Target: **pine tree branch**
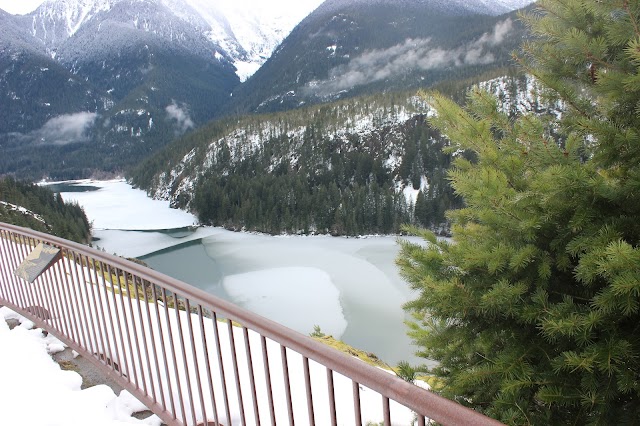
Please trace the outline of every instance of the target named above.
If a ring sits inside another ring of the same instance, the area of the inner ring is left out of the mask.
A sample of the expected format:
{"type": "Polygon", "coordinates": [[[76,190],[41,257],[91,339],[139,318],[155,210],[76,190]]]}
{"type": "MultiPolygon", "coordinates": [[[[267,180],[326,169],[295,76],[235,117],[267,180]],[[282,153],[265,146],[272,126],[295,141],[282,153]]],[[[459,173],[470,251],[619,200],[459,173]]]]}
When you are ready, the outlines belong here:
{"type": "Polygon", "coordinates": [[[637,20],[631,11],[629,6],[629,2],[624,0],[623,4],[623,8],[627,13],[627,15],[634,28],[634,30],[636,37],[640,37],[640,26],[637,20]]]}

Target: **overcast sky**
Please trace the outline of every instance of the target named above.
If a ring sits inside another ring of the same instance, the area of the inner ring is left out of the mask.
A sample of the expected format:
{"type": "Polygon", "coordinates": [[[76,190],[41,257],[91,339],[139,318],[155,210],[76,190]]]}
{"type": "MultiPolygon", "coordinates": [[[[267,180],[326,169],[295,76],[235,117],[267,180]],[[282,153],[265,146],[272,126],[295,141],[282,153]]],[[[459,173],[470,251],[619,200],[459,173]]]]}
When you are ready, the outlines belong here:
{"type": "Polygon", "coordinates": [[[30,12],[36,9],[44,0],[0,0],[0,8],[10,13],[15,14],[25,14],[30,12]]]}

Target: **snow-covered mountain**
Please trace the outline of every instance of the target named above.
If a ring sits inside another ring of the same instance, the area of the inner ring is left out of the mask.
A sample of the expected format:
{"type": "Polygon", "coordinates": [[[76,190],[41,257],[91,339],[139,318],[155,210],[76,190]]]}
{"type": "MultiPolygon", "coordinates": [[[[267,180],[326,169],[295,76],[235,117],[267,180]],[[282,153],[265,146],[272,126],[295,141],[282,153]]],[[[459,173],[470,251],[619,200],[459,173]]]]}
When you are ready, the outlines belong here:
{"type": "Polygon", "coordinates": [[[238,75],[243,82],[250,76],[269,58],[274,50],[299,22],[321,4],[323,0],[298,0],[294,2],[276,2],[260,0],[220,0],[214,2],[210,0],[186,0],[189,4],[211,27],[207,34],[211,39],[221,44],[234,60],[238,75]]]}
{"type": "MultiPolygon", "coordinates": [[[[103,24],[113,20],[125,25],[167,37],[171,40],[178,39],[190,40],[201,38],[210,42],[204,45],[216,56],[226,58],[235,65],[239,78],[243,81],[257,70],[277,46],[301,20],[320,4],[322,0],[301,0],[291,5],[277,4],[255,0],[236,1],[226,0],[213,2],[208,0],[47,0],[33,12],[20,18],[24,26],[28,27],[33,36],[45,44],[50,55],[55,58],[61,49],[85,26],[97,27],[100,31],[103,24]],[[121,16],[114,17],[116,10],[121,16]]],[[[193,48],[202,48],[198,42],[193,48]]]]}
{"type": "Polygon", "coordinates": [[[398,90],[415,89],[432,85],[445,80],[467,78],[493,68],[512,64],[511,52],[519,46],[524,30],[512,9],[530,3],[530,0],[388,0],[327,0],[303,20],[281,44],[265,64],[246,82],[234,90],[228,109],[245,113],[281,111],[313,103],[330,101],[356,95],[393,89],[398,90]]]}

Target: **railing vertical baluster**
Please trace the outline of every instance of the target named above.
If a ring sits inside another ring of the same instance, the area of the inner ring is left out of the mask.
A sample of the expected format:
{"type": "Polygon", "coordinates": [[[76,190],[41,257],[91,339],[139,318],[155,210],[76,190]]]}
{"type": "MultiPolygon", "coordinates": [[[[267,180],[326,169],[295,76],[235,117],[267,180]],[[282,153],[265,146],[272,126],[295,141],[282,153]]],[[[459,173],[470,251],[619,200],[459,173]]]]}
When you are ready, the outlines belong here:
{"type": "MultiPolygon", "coordinates": [[[[174,308],[176,316],[176,321],[180,343],[181,351],[186,382],[187,392],[193,422],[196,423],[196,415],[193,394],[190,377],[188,358],[186,352],[182,322],[180,316],[179,301],[179,297],[177,293],[174,293],[176,304],[175,308],[174,308]]],[[[186,317],[191,314],[186,310],[186,317]]],[[[185,308],[186,306],[186,299],[185,297],[185,308]]]]}
{"type": "Polygon", "coordinates": [[[68,264],[69,275],[71,278],[71,284],[68,290],[70,299],[74,302],[72,306],[75,312],[74,317],[78,330],[78,337],[84,341],[81,344],[82,347],[86,347],[89,352],[93,352],[91,340],[89,339],[87,331],[85,328],[86,319],[81,304],[78,294],[81,285],[77,269],[78,267],[75,252],[71,252],[71,257],[68,264]]]}
{"type": "Polygon", "coordinates": [[[303,367],[305,382],[306,393],[307,399],[307,406],[309,421],[310,426],[315,426],[315,418],[313,400],[310,371],[309,364],[309,359],[305,356],[303,359],[303,367]]]}
{"type": "Polygon", "coordinates": [[[391,426],[390,405],[389,398],[385,396],[382,396],[383,403],[383,407],[384,425],[387,426],[391,426]]]}
{"type": "MultiPolygon", "coordinates": [[[[153,365],[152,367],[146,340],[145,338],[145,352],[147,356],[151,389],[153,396],[154,402],[159,403],[157,390],[156,392],[153,368],[155,365],[155,373],[159,382],[160,376],[159,366],[160,362],[158,358],[153,323],[151,317],[151,305],[148,298],[148,294],[147,290],[150,284],[147,280],[142,280],[143,295],[143,299],[146,312],[147,321],[149,326],[149,332],[151,343],[153,359],[153,365]]],[[[161,399],[163,408],[166,410],[166,406],[162,392],[162,387],[160,386],[161,399]]],[[[141,303],[138,298],[139,305],[141,303]]]]}
{"type": "Polygon", "coordinates": [[[59,290],[59,287],[65,282],[61,279],[64,273],[64,261],[62,256],[59,261],[54,264],[52,269],[55,271],[54,278],[58,277],[57,278],[58,287],[58,291],[53,291],[53,295],[55,298],[57,303],[60,308],[61,316],[61,321],[64,325],[65,335],[70,338],[73,334],[73,325],[71,322],[70,312],[69,309],[69,305],[65,303],[64,292],[59,290]]]}
{"type": "Polygon", "coordinates": [[[43,273],[42,278],[42,282],[43,292],[47,307],[50,317],[50,326],[55,330],[62,331],[59,315],[59,307],[56,306],[52,295],[53,288],[52,281],[52,277],[51,266],[43,273]]]}
{"type": "MultiPolygon", "coordinates": [[[[3,249],[1,255],[2,260],[3,264],[7,265],[7,268],[2,268],[3,273],[5,281],[8,283],[13,281],[15,283],[16,278],[8,269],[13,262],[12,260],[13,246],[11,242],[11,234],[3,231],[2,239],[0,239],[3,249]],[[8,245],[9,249],[6,249],[8,245]]],[[[14,291],[15,285],[8,285],[7,291],[4,296],[6,300],[11,302],[17,305],[17,297],[14,291]]]]}
{"type": "Polygon", "coordinates": [[[337,416],[335,394],[333,372],[331,369],[327,368],[327,382],[329,397],[329,413],[331,420],[331,426],[337,426],[337,416]]]}
{"type": "Polygon", "coordinates": [[[68,287],[74,284],[68,280],[67,277],[71,277],[69,270],[70,270],[69,257],[70,253],[64,249],[62,262],[63,270],[61,271],[63,275],[63,280],[62,291],[67,309],[71,326],[72,338],[77,344],[81,344],[78,326],[77,323],[78,319],[75,312],[75,308],[71,301],[68,287]]]}
{"type": "Polygon", "coordinates": [[[259,426],[261,424],[258,403],[256,386],[254,370],[253,363],[253,359],[251,351],[251,347],[249,339],[249,333],[247,328],[243,326],[243,335],[245,342],[245,346],[248,368],[250,383],[252,394],[254,413],[255,424],[259,426]]]}
{"type": "Polygon", "coordinates": [[[208,346],[206,337],[206,333],[203,314],[203,310],[201,305],[199,305],[198,310],[200,325],[201,336],[203,347],[205,363],[210,394],[215,424],[219,426],[219,419],[215,394],[213,383],[213,378],[211,368],[211,360],[209,354],[208,346]]]}
{"type": "MultiPolygon", "coordinates": [[[[20,287],[24,293],[27,305],[25,307],[29,306],[34,307],[38,306],[38,302],[35,298],[33,292],[33,288],[32,288],[34,284],[27,283],[23,281],[21,282],[25,285],[21,285],[20,287]]],[[[31,250],[31,246],[30,239],[26,237],[22,237],[23,244],[21,245],[23,253],[25,259],[29,255],[31,250]]]]}
{"type": "MultiPolygon", "coordinates": [[[[202,387],[200,370],[199,366],[197,350],[196,349],[195,340],[191,315],[191,307],[188,298],[185,298],[185,306],[187,314],[187,323],[191,345],[192,354],[194,363],[194,373],[196,378],[197,388],[203,419],[204,424],[208,426],[208,420],[205,405],[202,387]]],[[[197,414],[194,409],[194,416],[197,414]]]]}
{"type": "Polygon", "coordinates": [[[3,251],[2,249],[3,263],[8,266],[2,270],[5,271],[7,283],[13,283],[13,285],[9,284],[6,294],[6,300],[11,302],[16,305],[20,305],[20,296],[17,291],[16,287],[17,287],[18,278],[12,273],[13,267],[12,265],[16,263],[15,256],[15,247],[14,238],[11,233],[5,232],[4,238],[2,239],[2,243],[3,251]]]}
{"type": "Polygon", "coordinates": [[[103,290],[105,298],[105,302],[108,312],[108,316],[111,327],[111,335],[113,342],[113,346],[115,350],[116,359],[110,358],[113,366],[117,361],[119,376],[124,378],[125,372],[126,359],[123,352],[124,350],[124,344],[122,331],[120,321],[120,316],[118,312],[118,307],[116,302],[115,291],[113,280],[113,273],[110,265],[101,262],[101,269],[103,280],[103,290]],[[108,273],[109,279],[107,280],[104,273],[108,273]],[[108,282],[110,285],[110,292],[107,286],[108,282]],[[111,302],[109,299],[109,292],[111,295],[111,302]],[[116,332],[116,324],[117,326],[118,332],[116,332]],[[111,307],[113,304],[113,312],[111,307]],[[120,356],[121,352],[123,356],[120,356]]]}
{"type": "Polygon", "coordinates": [[[91,266],[88,265],[89,270],[93,269],[93,277],[95,280],[95,285],[91,286],[94,304],[96,311],[96,320],[98,323],[98,327],[102,348],[102,357],[105,365],[109,365],[107,360],[111,360],[111,368],[115,370],[114,365],[109,336],[109,332],[104,313],[105,307],[102,300],[100,289],[101,285],[97,270],[98,269],[97,262],[94,258],[90,258],[87,256],[87,263],[91,262],[91,266]]]}
{"type": "MultiPolygon", "coordinates": [[[[153,388],[152,368],[150,364],[149,351],[147,340],[147,336],[141,304],[138,283],[142,289],[143,293],[146,293],[140,278],[132,274],[132,280],[135,291],[135,298],[137,302],[138,314],[140,329],[144,350],[140,350],[140,339],[137,339],[137,344],[139,351],[139,359],[141,367],[141,372],[143,381],[143,385],[146,394],[149,394],[146,377],[149,376],[150,385],[152,389],[151,394],[155,402],[155,392],[153,388]],[[142,351],[147,361],[146,366],[146,371],[142,358],[142,351]]],[[[149,306],[145,304],[145,308],[148,310],[149,306]]],[[[148,327],[152,327],[150,323],[148,327]]]]}
{"type": "Polygon", "coordinates": [[[239,374],[239,370],[237,358],[237,351],[235,343],[232,320],[227,318],[228,334],[231,351],[232,359],[232,364],[234,371],[234,376],[236,384],[236,392],[238,400],[240,415],[241,425],[246,425],[244,405],[243,397],[240,379],[239,374]]]}
{"type": "Polygon", "coordinates": [[[94,310],[92,306],[97,310],[97,302],[95,296],[95,287],[93,283],[92,284],[90,261],[87,255],[79,254],[80,263],[83,271],[84,292],[84,296],[86,299],[86,305],[85,309],[88,313],[91,332],[93,334],[95,343],[95,356],[99,358],[101,351],[105,351],[104,344],[101,338],[102,336],[101,327],[97,311],[94,319],[94,310]],[[84,265],[86,262],[86,268],[84,265]]]}
{"type": "MultiPolygon", "coordinates": [[[[23,281],[15,276],[15,274],[11,274],[13,275],[14,291],[17,297],[16,299],[19,303],[24,308],[28,307],[29,303],[23,288],[23,281]]],[[[15,244],[15,249],[13,252],[12,260],[12,264],[11,268],[15,271],[21,261],[19,257],[23,258],[27,256],[24,253],[24,246],[19,236],[15,235],[13,237],[19,240],[15,244]]]]}
{"type": "MultiPolygon", "coordinates": [[[[27,308],[31,303],[29,299],[23,284],[23,280],[17,278],[14,282],[16,283],[15,287],[21,303],[23,308],[27,308]]],[[[23,243],[24,238],[19,236],[19,241],[17,247],[23,259],[26,258],[27,255],[24,242],[23,243]]],[[[14,257],[14,264],[11,268],[15,271],[20,263],[20,261],[14,257]]]]}
{"type": "MultiPolygon", "coordinates": [[[[177,419],[174,399],[172,390],[169,366],[169,362],[167,357],[166,348],[164,337],[165,334],[163,330],[160,314],[160,308],[158,304],[158,297],[156,289],[156,285],[152,283],[152,294],[155,301],[156,311],[156,316],[160,340],[162,355],[164,361],[165,371],[167,382],[167,386],[171,408],[171,412],[176,420],[177,419]]],[[[164,403],[165,399],[164,394],[164,385],[160,382],[160,387],[164,403]]],[[[167,304],[166,296],[164,296],[162,301],[165,308],[167,304]]],[[[166,327],[171,327],[168,323],[166,327]]],[[[166,408],[166,402],[165,404],[165,410],[166,408]]]]}
{"type": "MultiPolygon", "coordinates": [[[[4,265],[9,265],[4,259],[4,255],[5,249],[0,250],[0,277],[6,284],[7,282],[6,286],[8,286],[8,281],[6,277],[6,269],[4,265]]],[[[0,296],[3,300],[8,301],[9,299],[5,291],[8,290],[4,285],[0,285],[0,296]]],[[[0,229],[0,249],[4,244],[5,236],[5,232],[0,229]]]]}
{"type": "MultiPolygon", "coordinates": [[[[43,278],[39,276],[34,285],[27,286],[27,290],[32,293],[32,298],[34,301],[34,307],[35,311],[31,313],[40,319],[45,320],[43,311],[46,307],[45,299],[43,293],[42,285],[38,285],[37,282],[39,279],[39,283],[44,284],[43,278]]],[[[31,247],[35,247],[38,243],[34,238],[28,238],[31,247]]]]}
{"type": "Polygon", "coordinates": [[[267,386],[267,391],[268,401],[270,412],[270,417],[272,425],[276,426],[275,408],[272,389],[271,377],[268,352],[266,338],[263,336],[261,336],[261,343],[264,366],[265,379],[267,386]]]}
{"type": "Polygon", "coordinates": [[[352,381],[353,392],[354,408],[354,418],[356,426],[361,426],[362,424],[361,408],[360,393],[360,389],[359,385],[356,381],[352,381]]]}
{"type": "Polygon", "coordinates": [[[84,273],[80,277],[80,271],[82,271],[82,259],[74,251],[73,256],[73,262],[75,266],[73,269],[72,274],[75,284],[72,293],[76,302],[79,315],[80,327],[82,331],[82,335],[86,342],[83,346],[87,348],[90,353],[98,352],[94,348],[88,321],[87,320],[86,312],[82,288],[84,279],[84,273]],[[78,265],[78,258],[80,261],[80,265],[78,265]]]}
{"type": "Polygon", "coordinates": [[[105,351],[104,342],[102,339],[101,327],[97,311],[94,319],[94,311],[91,306],[97,309],[97,302],[95,296],[95,287],[91,280],[91,271],[89,258],[85,255],[83,260],[83,255],[79,255],[82,266],[86,261],[86,276],[84,273],[84,266],[83,269],[84,283],[86,302],[86,310],[89,314],[89,319],[91,327],[91,332],[93,333],[96,347],[94,353],[99,358],[101,351],[105,351]]]}
{"type": "Polygon", "coordinates": [[[421,415],[418,414],[417,416],[418,426],[426,426],[425,417],[421,415]]]}
{"type": "MultiPolygon", "coordinates": [[[[136,384],[146,393],[148,393],[146,383],[146,379],[144,371],[144,365],[142,359],[142,349],[140,343],[141,337],[143,340],[145,335],[141,336],[138,331],[138,327],[132,300],[133,297],[137,298],[137,289],[134,275],[123,271],[123,274],[127,291],[127,302],[131,319],[131,326],[133,333],[135,345],[135,352],[132,346],[131,351],[132,362],[135,367],[135,355],[133,354],[137,353],[139,371],[141,380],[136,384]],[[135,290],[135,296],[132,293],[132,286],[135,290]],[[129,285],[129,275],[131,278],[131,285],[129,285]]],[[[142,321],[142,316],[140,315],[139,320],[142,321]]]]}
{"type": "Polygon", "coordinates": [[[292,396],[291,392],[289,371],[288,366],[288,360],[285,346],[280,345],[281,351],[281,357],[282,363],[284,384],[285,390],[286,401],[290,426],[293,426],[295,423],[293,408],[292,396]]]}
{"type": "Polygon", "coordinates": [[[227,420],[227,424],[231,425],[231,416],[230,412],[229,399],[227,390],[226,379],[224,368],[220,338],[218,324],[217,314],[213,311],[213,326],[215,342],[217,352],[219,368],[219,372],[222,385],[223,394],[223,398],[225,406],[225,412],[227,420]]]}
{"type": "Polygon", "coordinates": [[[118,352],[122,374],[131,384],[131,372],[129,368],[129,364],[125,342],[125,330],[123,330],[123,320],[124,322],[124,327],[127,327],[126,318],[126,314],[118,303],[119,297],[116,296],[116,292],[121,293],[122,291],[120,284],[120,277],[117,269],[114,271],[109,264],[108,266],[108,270],[111,283],[111,292],[113,305],[115,312],[114,322],[117,324],[118,330],[119,343],[118,352]]]}
{"type": "Polygon", "coordinates": [[[126,275],[121,269],[116,268],[116,278],[118,285],[119,300],[120,304],[119,305],[121,312],[121,317],[124,321],[124,329],[123,344],[122,352],[127,366],[128,378],[130,383],[134,384],[136,388],[139,388],[139,382],[137,378],[137,372],[135,359],[132,345],[130,324],[129,318],[130,312],[127,312],[126,305],[124,301],[124,291],[123,286],[128,287],[126,275]],[[124,280],[124,284],[119,283],[122,277],[124,280]],[[125,336],[127,345],[124,344],[124,338],[125,336]]]}
{"type": "Polygon", "coordinates": [[[51,267],[43,274],[43,282],[44,292],[48,308],[49,313],[51,317],[51,321],[50,323],[51,327],[59,332],[63,332],[62,331],[59,313],[59,307],[55,303],[52,293],[53,291],[52,276],[51,267]]]}
{"type": "MultiPolygon", "coordinates": [[[[31,303],[27,294],[25,286],[23,284],[23,280],[20,279],[16,281],[16,288],[18,293],[21,300],[22,306],[24,308],[28,307],[31,303]]],[[[24,242],[22,237],[18,237],[21,239],[17,248],[20,252],[21,257],[25,258],[27,254],[26,251],[24,242]]],[[[19,259],[15,259],[15,266],[13,267],[14,271],[20,263],[19,259]]]]}
{"type": "MultiPolygon", "coordinates": [[[[163,298],[165,302],[165,315],[167,327],[169,335],[169,345],[171,350],[172,360],[175,375],[178,394],[179,404],[181,411],[183,424],[187,425],[186,416],[186,412],[184,406],[184,401],[182,393],[182,386],[176,354],[175,341],[173,335],[173,328],[170,320],[168,303],[167,298],[167,291],[163,288],[162,290],[163,298]]],[[[179,312],[179,301],[178,297],[174,292],[173,296],[174,303],[174,310],[179,312]]]]}

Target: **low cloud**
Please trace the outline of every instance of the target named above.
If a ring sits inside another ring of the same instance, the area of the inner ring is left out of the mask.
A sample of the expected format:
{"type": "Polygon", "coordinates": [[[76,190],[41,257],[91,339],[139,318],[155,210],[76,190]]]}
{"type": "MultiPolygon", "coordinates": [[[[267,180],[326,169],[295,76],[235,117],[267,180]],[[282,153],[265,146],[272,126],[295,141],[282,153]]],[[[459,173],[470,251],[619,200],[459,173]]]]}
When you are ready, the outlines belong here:
{"type": "Polygon", "coordinates": [[[167,117],[169,120],[176,121],[177,125],[177,130],[180,134],[185,132],[189,129],[194,127],[194,123],[191,119],[189,114],[188,109],[185,105],[180,106],[174,101],[172,101],[172,104],[168,105],[165,109],[167,113],[167,117]]]}
{"type": "Polygon", "coordinates": [[[80,112],[78,113],[57,116],[47,121],[41,128],[33,133],[37,140],[41,143],[59,145],[64,145],[72,143],[87,142],[89,138],[88,132],[95,122],[99,114],[92,112],[80,112]]]}
{"type": "Polygon", "coordinates": [[[308,94],[327,95],[350,89],[356,86],[381,80],[413,71],[426,71],[434,69],[467,65],[489,64],[495,60],[494,56],[488,49],[501,44],[512,29],[513,25],[512,20],[508,19],[497,23],[491,33],[486,33],[478,39],[466,45],[455,49],[447,50],[433,45],[431,39],[408,39],[403,43],[388,48],[368,51],[353,59],[347,64],[331,69],[327,80],[310,83],[306,90],[308,94]]]}

